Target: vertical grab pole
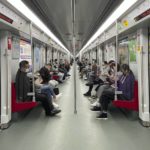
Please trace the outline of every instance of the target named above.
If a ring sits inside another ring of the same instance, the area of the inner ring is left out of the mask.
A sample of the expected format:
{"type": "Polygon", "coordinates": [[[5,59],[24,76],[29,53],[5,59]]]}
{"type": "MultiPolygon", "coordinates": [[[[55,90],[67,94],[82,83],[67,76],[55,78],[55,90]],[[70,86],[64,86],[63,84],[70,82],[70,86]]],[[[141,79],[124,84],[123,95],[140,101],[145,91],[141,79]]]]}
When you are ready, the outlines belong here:
{"type": "Polygon", "coordinates": [[[77,97],[76,94],[77,96],[76,91],[76,68],[75,55],[75,37],[73,37],[73,42],[74,56],[74,114],[77,114],[77,97]]]}
{"type": "Polygon", "coordinates": [[[31,51],[32,65],[32,81],[33,95],[33,102],[35,102],[35,89],[34,82],[35,84],[34,79],[34,52],[33,47],[32,34],[32,22],[30,22],[30,37],[31,47],[31,51]]]}
{"type": "Polygon", "coordinates": [[[116,51],[115,55],[116,59],[116,64],[115,77],[115,100],[117,100],[117,91],[116,93],[117,89],[117,71],[118,67],[117,69],[118,57],[118,22],[116,19],[116,51]]]}

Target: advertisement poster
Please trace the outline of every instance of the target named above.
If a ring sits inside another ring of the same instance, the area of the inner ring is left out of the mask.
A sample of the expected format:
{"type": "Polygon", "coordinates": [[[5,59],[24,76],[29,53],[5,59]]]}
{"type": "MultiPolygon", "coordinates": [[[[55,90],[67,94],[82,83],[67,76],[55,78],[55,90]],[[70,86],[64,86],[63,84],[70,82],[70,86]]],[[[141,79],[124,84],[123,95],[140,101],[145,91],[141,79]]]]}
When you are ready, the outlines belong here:
{"type": "Polygon", "coordinates": [[[12,45],[13,48],[12,53],[12,59],[19,59],[20,57],[20,39],[16,37],[13,37],[12,43],[13,47],[12,45]]]}
{"type": "Polygon", "coordinates": [[[26,42],[27,41],[20,40],[20,60],[18,61],[27,60],[28,61],[30,65],[32,65],[31,52],[31,47],[30,43],[26,42]]]}
{"type": "Polygon", "coordinates": [[[130,56],[130,62],[136,62],[136,41],[137,40],[134,39],[130,40],[128,44],[130,56]]]}

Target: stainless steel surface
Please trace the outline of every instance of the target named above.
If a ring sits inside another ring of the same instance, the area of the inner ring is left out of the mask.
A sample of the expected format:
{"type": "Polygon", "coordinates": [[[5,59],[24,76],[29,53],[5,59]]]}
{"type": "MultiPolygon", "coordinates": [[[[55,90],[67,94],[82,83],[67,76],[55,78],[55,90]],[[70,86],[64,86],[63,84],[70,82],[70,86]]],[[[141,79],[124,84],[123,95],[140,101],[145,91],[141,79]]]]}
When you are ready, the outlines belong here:
{"type": "Polygon", "coordinates": [[[111,13],[123,0],[75,0],[75,9],[76,7],[75,16],[75,21],[74,23],[75,29],[73,29],[72,22],[72,13],[70,12],[74,12],[71,2],[73,0],[22,0],[45,22],[45,23],[54,33],[68,48],[69,49],[73,52],[73,32],[75,32],[76,42],[76,49],[79,50],[88,40],[94,33],[103,22],[111,13]]]}

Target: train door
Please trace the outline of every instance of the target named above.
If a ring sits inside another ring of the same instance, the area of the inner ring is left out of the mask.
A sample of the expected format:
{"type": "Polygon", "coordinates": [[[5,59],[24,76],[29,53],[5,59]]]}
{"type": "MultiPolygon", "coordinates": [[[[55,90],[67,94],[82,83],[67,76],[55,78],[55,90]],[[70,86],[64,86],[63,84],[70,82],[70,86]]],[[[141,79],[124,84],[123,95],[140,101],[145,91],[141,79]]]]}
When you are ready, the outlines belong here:
{"type": "Polygon", "coordinates": [[[12,40],[11,33],[7,31],[0,31],[0,66],[1,64],[0,71],[0,105],[0,124],[1,128],[7,128],[9,123],[11,119],[11,62],[12,44],[12,40]]]}

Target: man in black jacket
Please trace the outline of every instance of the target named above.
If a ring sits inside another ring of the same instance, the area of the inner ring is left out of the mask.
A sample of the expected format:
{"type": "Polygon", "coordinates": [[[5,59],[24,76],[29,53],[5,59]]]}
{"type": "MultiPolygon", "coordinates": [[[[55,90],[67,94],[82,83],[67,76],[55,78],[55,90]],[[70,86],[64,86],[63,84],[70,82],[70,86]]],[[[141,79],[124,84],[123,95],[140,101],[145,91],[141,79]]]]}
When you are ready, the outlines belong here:
{"type": "Polygon", "coordinates": [[[30,92],[30,80],[28,76],[27,77],[27,72],[29,72],[29,62],[25,60],[24,60],[20,62],[18,71],[17,71],[15,83],[16,83],[16,90],[17,100],[20,101],[28,101],[32,98],[26,94],[30,92]]]}

